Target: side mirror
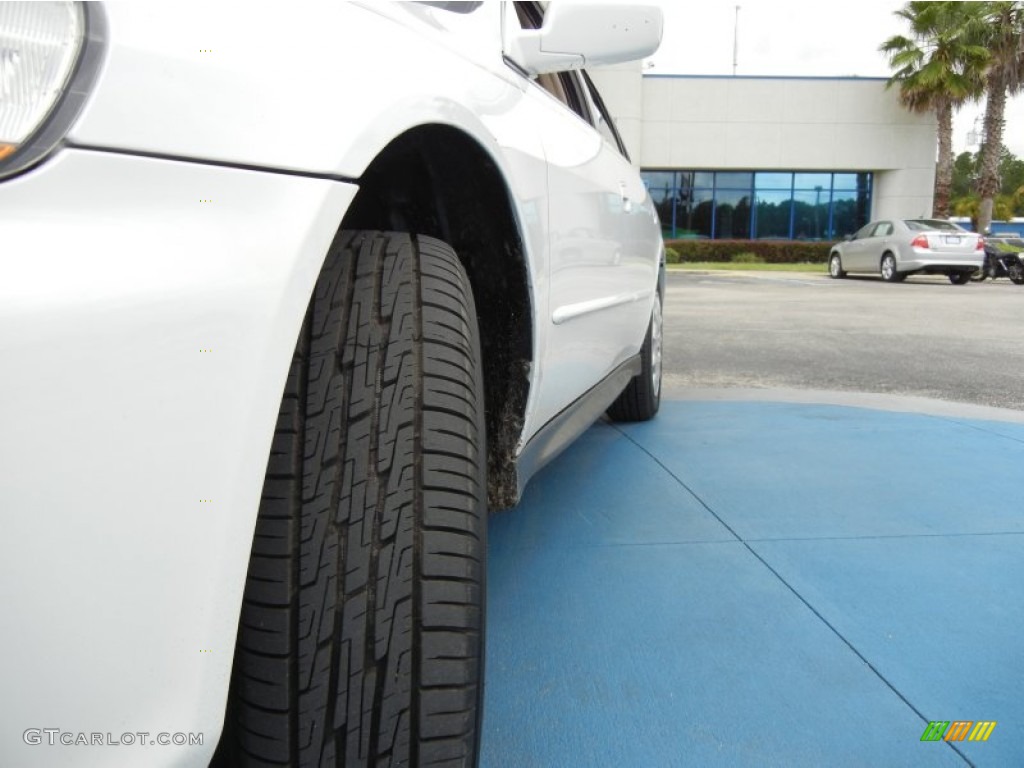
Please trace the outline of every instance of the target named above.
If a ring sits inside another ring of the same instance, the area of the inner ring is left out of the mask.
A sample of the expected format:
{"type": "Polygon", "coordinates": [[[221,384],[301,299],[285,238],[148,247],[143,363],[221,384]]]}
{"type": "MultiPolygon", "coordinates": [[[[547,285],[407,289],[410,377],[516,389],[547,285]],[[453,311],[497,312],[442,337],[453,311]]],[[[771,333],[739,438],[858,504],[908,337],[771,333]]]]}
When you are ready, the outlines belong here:
{"type": "Polygon", "coordinates": [[[655,52],[660,45],[663,28],[663,14],[660,6],[653,4],[637,4],[593,2],[574,2],[570,0],[555,0],[548,6],[541,29],[515,30],[506,41],[506,56],[532,75],[563,71],[581,67],[619,63],[643,58],[655,52]]]}

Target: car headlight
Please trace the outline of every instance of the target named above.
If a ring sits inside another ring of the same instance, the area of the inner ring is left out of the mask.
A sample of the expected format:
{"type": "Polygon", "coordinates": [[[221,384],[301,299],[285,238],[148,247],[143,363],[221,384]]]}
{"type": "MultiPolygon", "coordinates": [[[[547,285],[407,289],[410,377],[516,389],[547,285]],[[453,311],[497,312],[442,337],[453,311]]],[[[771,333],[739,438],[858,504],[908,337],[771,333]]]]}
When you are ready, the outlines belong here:
{"type": "Polygon", "coordinates": [[[0,180],[33,166],[57,146],[81,110],[98,70],[105,39],[105,23],[100,3],[58,2],[0,2],[0,180]]]}

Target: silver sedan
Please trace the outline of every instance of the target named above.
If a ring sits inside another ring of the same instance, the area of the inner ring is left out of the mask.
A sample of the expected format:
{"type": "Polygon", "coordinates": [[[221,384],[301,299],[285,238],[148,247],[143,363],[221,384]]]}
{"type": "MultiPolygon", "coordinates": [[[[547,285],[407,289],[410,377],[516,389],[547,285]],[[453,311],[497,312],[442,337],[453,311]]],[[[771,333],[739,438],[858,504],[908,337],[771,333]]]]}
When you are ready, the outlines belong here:
{"type": "Polygon", "coordinates": [[[966,284],[973,272],[981,268],[984,258],[984,241],[982,237],[966,230],[951,222],[939,219],[892,219],[871,222],[832,248],[829,257],[829,273],[832,278],[843,278],[848,272],[877,273],[887,282],[899,282],[913,274],[946,274],[951,282],[958,285],[966,284]]]}

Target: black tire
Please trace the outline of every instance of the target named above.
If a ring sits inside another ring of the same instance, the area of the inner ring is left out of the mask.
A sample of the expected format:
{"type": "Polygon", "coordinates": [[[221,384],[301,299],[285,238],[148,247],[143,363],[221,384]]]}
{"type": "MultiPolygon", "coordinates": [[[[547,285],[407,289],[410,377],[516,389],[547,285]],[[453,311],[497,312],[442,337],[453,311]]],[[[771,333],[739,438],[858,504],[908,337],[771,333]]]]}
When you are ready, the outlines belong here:
{"type": "Polygon", "coordinates": [[[898,272],[896,258],[890,252],[883,255],[880,264],[880,272],[882,279],[887,282],[894,283],[901,282],[906,279],[906,274],[898,272]]]}
{"type": "Polygon", "coordinates": [[[847,273],[842,267],[841,257],[837,252],[830,255],[828,268],[830,277],[834,279],[838,279],[845,278],[847,273]]]}
{"type": "Polygon", "coordinates": [[[654,417],[659,410],[660,404],[662,369],[662,309],[661,296],[656,292],[650,323],[641,350],[641,373],[632,378],[623,391],[607,410],[607,414],[613,421],[628,422],[646,421],[654,417]]]}
{"type": "Polygon", "coordinates": [[[353,766],[475,765],[478,759],[482,700],[486,507],[484,411],[479,334],[468,278],[452,249],[438,240],[398,233],[341,232],[333,245],[315,289],[289,372],[260,505],[241,614],[225,727],[217,759],[226,765],[353,766]]]}
{"type": "Polygon", "coordinates": [[[972,273],[963,271],[953,272],[948,274],[948,278],[951,283],[955,285],[965,285],[970,281],[972,273]]]}
{"type": "Polygon", "coordinates": [[[1010,280],[1015,284],[1020,285],[1024,285],[1024,265],[1019,263],[1012,264],[1008,267],[1007,274],[1010,280]]]}

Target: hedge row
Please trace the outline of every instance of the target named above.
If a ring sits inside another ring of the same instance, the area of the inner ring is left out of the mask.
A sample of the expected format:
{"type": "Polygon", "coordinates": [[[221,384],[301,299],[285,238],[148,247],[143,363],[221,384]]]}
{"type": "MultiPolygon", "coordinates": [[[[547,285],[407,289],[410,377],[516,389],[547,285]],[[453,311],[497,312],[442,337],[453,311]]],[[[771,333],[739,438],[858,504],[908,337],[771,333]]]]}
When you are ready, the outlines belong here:
{"type": "Polygon", "coordinates": [[[765,263],[805,263],[824,264],[827,260],[832,242],[734,240],[675,239],[665,241],[666,248],[671,248],[679,254],[682,262],[730,262],[733,256],[743,253],[752,253],[763,258],[765,263]]]}

